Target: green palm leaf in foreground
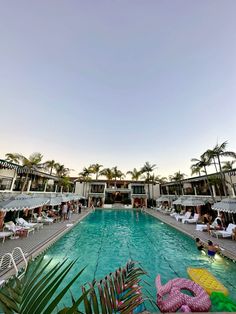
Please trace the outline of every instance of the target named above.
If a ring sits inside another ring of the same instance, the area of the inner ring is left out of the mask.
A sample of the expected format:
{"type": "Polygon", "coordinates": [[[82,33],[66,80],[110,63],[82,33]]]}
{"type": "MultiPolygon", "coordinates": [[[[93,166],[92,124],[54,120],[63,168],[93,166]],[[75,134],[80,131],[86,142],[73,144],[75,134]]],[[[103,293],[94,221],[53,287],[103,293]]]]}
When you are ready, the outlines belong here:
{"type": "MultiPolygon", "coordinates": [[[[76,261],[69,262],[66,260],[51,267],[52,260],[49,260],[46,264],[43,257],[39,257],[34,263],[30,262],[26,272],[21,279],[14,277],[8,282],[5,285],[0,291],[0,306],[5,313],[20,313],[24,314],[43,313],[52,313],[53,311],[72,285],[84,270],[83,269],[77,274],[74,277],[64,289],[59,294],[55,295],[56,290],[62,283],[65,277],[75,263],[76,261]]],[[[84,292],[83,297],[76,301],[76,308],[83,300],[89,291],[90,290],[84,292]]]]}
{"type": "Polygon", "coordinates": [[[78,273],[73,278],[66,286],[57,293],[57,289],[62,285],[64,279],[76,262],[76,261],[69,262],[65,260],[52,266],[52,259],[46,262],[43,257],[39,257],[33,264],[31,260],[26,272],[21,279],[14,277],[6,283],[0,291],[0,308],[4,313],[41,314],[46,314],[54,312],[72,314],[74,313],[99,314],[117,313],[124,314],[132,313],[134,309],[144,302],[140,285],[140,276],[146,273],[133,261],[128,262],[125,267],[120,268],[113,273],[111,273],[102,280],[98,282],[94,281],[82,286],[82,295],[77,299],[71,294],[71,306],[62,308],[58,310],[59,303],[84,270],[84,268],[78,273]],[[84,308],[83,312],[79,311],[79,306],[84,308]]]}

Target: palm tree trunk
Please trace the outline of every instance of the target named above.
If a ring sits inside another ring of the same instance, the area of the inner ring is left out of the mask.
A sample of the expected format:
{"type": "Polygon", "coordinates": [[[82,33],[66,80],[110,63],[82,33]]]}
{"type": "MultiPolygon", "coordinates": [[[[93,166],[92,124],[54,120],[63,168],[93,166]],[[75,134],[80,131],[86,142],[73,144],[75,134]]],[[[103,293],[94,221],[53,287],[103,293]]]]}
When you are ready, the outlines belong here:
{"type": "Polygon", "coordinates": [[[221,165],[220,158],[218,154],[217,159],[218,157],[218,161],[220,172],[222,183],[225,196],[227,196],[227,190],[225,181],[225,177],[222,170],[221,165]]]}
{"type": "Polygon", "coordinates": [[[216,164],[215,158],[213,158],[213,160],[216,172],[218,172],[218,170],[216,164]]]}
{"type": "Polygon", "coordinates": [[[85,195],[84,194],[85,184],[83,181],[83,188],[82,193],[84,197],[85,195]]]}
{"type": "Polygon", "coordinates": [[[229,175],[230,179],[230,183],[233,191],[234,193],[235,196],[236,194],[236,193],[234,185],[232,181],[231,175],[229,175]]]}
{"type": "Polygon", "coordinates": [[[21,191],[21,193],[24,192],[28,179],[29,175],[29,174],[27,171],[26,177],[23,184],[21,191]]]}
{"type": "Polygon", "coordinates": [[[213,194],[212,189],[210,185],[209,179],[206,169],[205,165],[204,168],[207,180],[208,187],[210,191],[211,196],[214,202],[215,202],[215,198],[213,194]]]}
{"type": "Polygon", "coordinates": [[[148,191],[148,199],[150,202],[150,191],[149,178],[149,172],[147,173],[147,177],[148,191]]]}

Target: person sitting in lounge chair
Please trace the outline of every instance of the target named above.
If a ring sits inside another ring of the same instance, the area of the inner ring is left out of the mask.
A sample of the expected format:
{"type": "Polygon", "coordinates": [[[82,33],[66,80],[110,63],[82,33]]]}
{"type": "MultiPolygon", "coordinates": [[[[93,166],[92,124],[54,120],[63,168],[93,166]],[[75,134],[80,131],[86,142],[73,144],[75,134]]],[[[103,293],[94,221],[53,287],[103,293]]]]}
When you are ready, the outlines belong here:
{"type": "Polygon", "coordinates": [[[207,230],[210,235],[212,230],[216,231],[215,230],[217,231],[222,230],[224,229],[222,223],[221,219],[220,218],[216,218],[214,222],[210,225],[211,224],[207,224],[207,230]]]}

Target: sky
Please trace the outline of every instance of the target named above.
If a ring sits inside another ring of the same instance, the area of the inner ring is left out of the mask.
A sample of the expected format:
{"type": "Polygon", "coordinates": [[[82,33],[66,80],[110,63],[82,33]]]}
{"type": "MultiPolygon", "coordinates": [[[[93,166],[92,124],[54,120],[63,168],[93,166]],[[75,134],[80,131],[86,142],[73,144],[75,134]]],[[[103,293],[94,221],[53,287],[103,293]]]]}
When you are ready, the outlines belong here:
{"type": "Polygon", "coordinates": [[[72,170],[71,175],[76,175],[91,164],[98,163],[106,167],[116,166],[124,172],[143,166],[146,161],[157,165],[156,174],[167,177],[178,171],[190,176],[191,158],[199,158],[201,154],[218,143],[228,141],[228,150],[236,151],[236,17],[236,0],[207,0],[203,1],[187,0],[164,1],[154,0],[112,0],[108,1],[56,0],[33,1],[29,0],[0,1],[0,158],[4,159],[6,153],[20,153],[26,156],[38,151],[44,155],[44,161],[54,159],[72,170]]]}

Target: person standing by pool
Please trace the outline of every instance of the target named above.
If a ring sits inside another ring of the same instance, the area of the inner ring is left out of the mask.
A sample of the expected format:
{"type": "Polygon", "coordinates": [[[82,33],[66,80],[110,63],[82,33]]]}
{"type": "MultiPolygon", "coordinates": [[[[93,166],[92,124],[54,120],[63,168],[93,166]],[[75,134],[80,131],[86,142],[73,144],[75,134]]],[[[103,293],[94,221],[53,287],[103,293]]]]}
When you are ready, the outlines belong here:
{"type": "Polygon", "coordinates": [[[78,204],[78,209],[79,215],[81,213],[82,207],[82,205],[79,201],[78,204]]]}
{"type": "Polygon", "coordinates": [[[68,207],[66,203],[64,203],[62,207],[62,216],[64,221],[67,220],[67,213],[68,207]]]}
{"type": "Polygon", "coordinates": [[[90,206],[90,208],[94,210],[95,209],[93,201],[91,201],[90,206]]]}

